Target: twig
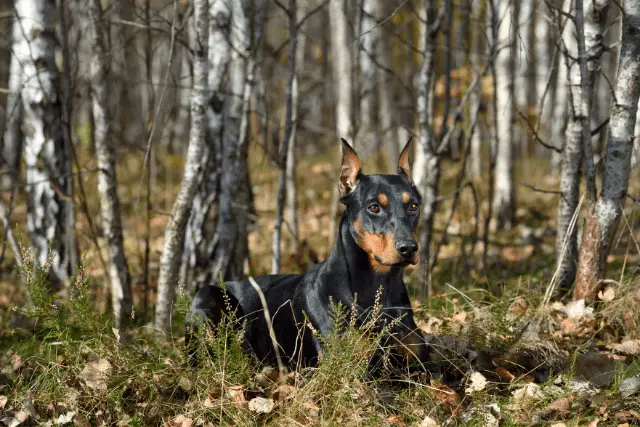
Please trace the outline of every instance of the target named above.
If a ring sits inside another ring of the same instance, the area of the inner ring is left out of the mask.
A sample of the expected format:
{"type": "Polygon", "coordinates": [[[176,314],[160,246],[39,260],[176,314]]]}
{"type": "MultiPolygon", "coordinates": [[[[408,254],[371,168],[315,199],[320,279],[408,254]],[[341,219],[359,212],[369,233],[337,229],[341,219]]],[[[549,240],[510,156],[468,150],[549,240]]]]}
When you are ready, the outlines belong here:
{"type": "Polygon", "coordinates": [[[282,381],[284,380],[285,371],[279,351],[279,347],[273,327],[271,317],[269,313],[268,305],[264,295],[261,289],[252,276],[248,276],[248,280],[252,286],[258,294],[263,308],[263,314],[267,325],[274,350],[280,374],[279,380],[282,381]]]}

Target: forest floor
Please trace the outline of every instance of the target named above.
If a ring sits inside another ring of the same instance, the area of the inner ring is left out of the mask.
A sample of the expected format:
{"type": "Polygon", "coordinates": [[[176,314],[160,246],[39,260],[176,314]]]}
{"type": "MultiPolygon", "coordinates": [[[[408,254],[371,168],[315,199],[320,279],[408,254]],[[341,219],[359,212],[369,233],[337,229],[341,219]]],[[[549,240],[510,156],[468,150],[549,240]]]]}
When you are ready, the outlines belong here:
{"type": "MultiPolygon", "coordinates": [[[[545,294],[554,283],[554,243],[557,202],[557,179],[545,165],[548,161],[531,161],[517,166],[517,225],[510,231],[491,233],[485,269],[478,268],[483,253],[482,240],[473,238],[476,227],[483,233],[488,188],[481,178],[459,191],[458,209],[449,216],[457,192],[458,163],[445,162],[434,244],[440,251],[433,279],[435,292],[430,299],[420,298],[414,270],[406,274],[419,327],[429,334],[444,338],[445,358],[461,372],[462,384],[454,389],[435,381],[430,384],[420,376],[406,376],[400,381],[367,378],[364,368],[376,341],[368,332],[352,328],[346,333],[328,338],[322,361],[316,370],[280,374],[271,367],[258,367],[240,351],[231,331],[222,327],[217,335],[206,337],[215,351],[196,372],[186,366],[182,325],[187,296],[177,301],[173,336],[161,336],[147,324],[144,308],[144,246],[149,226],[151,292],[147,297],[152,301],[164,228],[180,180],[181,160],[167,156],[156,166],[151,214],[147,222],[146,181],[128,171],[142,171],[140,156],[125,156],[118,163],[126,247],[135,284],[136,326],[123,343],[94,304],[101,296],[106,248],[103,236],[92,234],[86,215],[78,207],[78,227],[81,249],[86,252],[85,292],[67,304],[49,299],[43,290],[47,281],[31,265],[31,293],[36,308],[23,308],[24,284],[8,249],[0,270],[0,421],[6,425],[241,425],[403,426],[470,425],[484,426],[511,425],[640,425],[640,230],[636,205],[628,203],[617,244],[609,260],[609,279],[594,306],[547,300],[545,294]],[[474,350],[486,347],[495,351],[487,353],[474,350]]],[[[302,253],[285,252],[284,273],[307,269],[312,259],[322,259],[328,254],[328,211],[337,169],[328,155],[300,158],[298,184],[302,253]]],[[[252,274],[266,274],[270,268],[277,174],[265,158],[253,160],[252,176],[258,220],[250,235],[252,274]]],[[[12,217],[25,230],[25,204],[18,199],[12,217]]],[[[97,198],[87,190],[86,206],[90,215],[98,212],[97,198]]],[[[364,161],[364,172],[381,171],[374,160],[364,161]]],[[[95,175],[83,178],[85,189],[95,188],[95,175]]],[[[631,183],[631,195],[640,192],[637,179],[631,183]]],[[[88,170],[92,165],[89,159],[82,163],[88,170]]]]}

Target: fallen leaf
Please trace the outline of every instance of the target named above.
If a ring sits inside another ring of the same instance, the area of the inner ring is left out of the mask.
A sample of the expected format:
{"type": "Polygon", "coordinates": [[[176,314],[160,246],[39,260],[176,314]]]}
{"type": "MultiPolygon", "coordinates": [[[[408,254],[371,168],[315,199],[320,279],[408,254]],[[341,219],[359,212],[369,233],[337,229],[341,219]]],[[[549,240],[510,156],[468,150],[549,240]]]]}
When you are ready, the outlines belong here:
{"type": "Polygon", "coordinates": [[[625,421],[630,420],[640,420],[640,413],[634,410],[624,410],[618,412],[614,415],[617,420],[621,420],[625,421]]]}
{"type": "Polygon", "coordinates": [[[429,416],[425,416],[425,417],[421,422],[419,425],[419,427],[440,427],[440,425],[436,420],[429,416]]]}
{"type": "Polygon", "coordinates": [[[250,411],[257,413],[266,414],[270,413],[274,408],[275,404],[273,399],[261,397],[256,397],[250,400],[248,406],[250,411]]]}
{"type": "Polygon", "coordinates": [[[516,378],[515,376],[506,369],[502,367],[496,367],[495,371],[501,379],[502,380],[506,382],[513,382],[516,378]]]}
{"type": "Polygon", "coordinates": [[[111,364],[105,359],[100,359],[98,360],[87,363],[82,371],[79,375],[79,378],[85,381],[86,385],[90,388],[97,390],[106,391],[107,389],[107,374],[111,368],[111,364]]]}
{"type": "Polygon", "coordinates": [[[512,393],[513,397],[517,399],[530,398],[536,398],[540,399],[544,398],[544,393],[541,391],[540,386],[534,383],[530,383],[516,390],[512,393]]]}
{"type": "Polygon", "coordinates": [[[391,424],[403,426],[405,426],[405,424],[403,418],[397,415],[394,415],[390,416],[385,420],[391,424]]]}
{"type": "Polygon", "coordinates": [[[630,427],[630,424],[628,423],[624,423],[622,424],[618,424],[617,427],[630,427]]]}
{"type": "Polygon", "coordinates": [[[173,419],[171,423],[176,426],[183,427],[189,427],[193,424],[193,420],[183,415],[178,415],[173,419]]]}
{"type": "Polygon", "coordinates": [[[291,385],[285,384],[281,384],[283,385],[278,386],[276,390],[272,394],[274,399],[278,401],[282,401],[292,396],[295,391],[296,391],[296,387],[291,385]]]}
{"type": "Polygon", "coordinates": [[[242,407],[247,407],[247,401],[245,397],[245,388],[242,386],[233,386],[228,388],[227,392],[237,406],[242,407]]]}
{"type": "Polygon", "coordinates": [[[607,347],[617,352],[628,355],[640,355],[640,339],[628,339],[630,340],[625,340],[618,344],[613,344],[607,347]]]}
{"type": "Polygon", "coordinates": [[[318,418],[318,417],[320,413],[320,408],[315,403],[306,401],[308,402],[302,402],[302,407],[307,411],[306,415],[311,418],[318,418]]]}
{"type": "Polygon", "coordinates": [[[76,411],[70,411],[65,414],[61,414],[56,420],[56,424],[61,425],[65,425],[70,423],[73,421],[73,417],[76,415],[76,411]]]}
{"type": "Polygon", "coordinates": [[[460,405],[462,401],[461,397],[450,387],[440,383],[434,381],[432,384],[438,391],[436,398],[441,402],[450,410],[453,415],[456,415],[461,409],[460,405]]]}
{"type": "Polygon", "coordinates": [[[622,380],[619,386],[619,393],[624,397],[629,397],[639,392],[640,390],[640,377],[635,376],[622,380]]]}
{"type": "Polygon", "coordinates": [[[552,402],[545,408],[545,412],[552,414],[556,414],[562,416],[564,416],[571,413],[571,401],[568,397],[563,397],[552,402]]]}
{"type": "Polygon", "coordinates": [[[593,316],[593,307],[586,307],[584,299],[579,300],[571,301],[564,306],[562,310],[569,318],[575,319],[579,319],[586,316],[593,316]]]}
{"type": "Polygon", "coordinates": [[[479,372],[473,372],[468,379],[467,384],[464,392],[469,394],[475,392],[481,391],[485,389],[487,384],[487,379],[479,372]]]}
{"type": "Polygon", "coordinates": [[[587,425],[587,427],[597,427],[597,426],[599,422],[599,418],[595,418],[594,420],[590,421],[587,425]]]}
{"type": "Polygon", "coordinates": [[[615,292],[613,288],[614,287],[609,286],[603,291],[599,291],[598,294],[598,298],[604,302],[608,302],[612,301],[615,297],[615,292]]]}
{"type": "Polygon", "coordinates": [[[22,410],[18,412],[12,417],[6,417],[1,420],[7,427],[16,427],[18,426],[28,419],[29,415],[24,411],[22,410]]]}
{"type": "Polygon", "coordinates": [[[3,409],[6,405],[8,401],[8,397],[3,395],[0,395],[0,409],[3,409]]]}
{"type": "Polygon", "coordinates": [[[11,356],[11,363],[12,369],[14,372],[19,370],[23,365],[23,363],[24,363],[22,358],[19,354],[15,353],[11,356]]]}
{"type": "Polygon", "coordinates": [[[515,300],[509,307],[508,310],[511,313],[517,316],[522,316],[526,313],[528,306],[528,305],[527,301],[523,298],[519,296],[515,300]]]}

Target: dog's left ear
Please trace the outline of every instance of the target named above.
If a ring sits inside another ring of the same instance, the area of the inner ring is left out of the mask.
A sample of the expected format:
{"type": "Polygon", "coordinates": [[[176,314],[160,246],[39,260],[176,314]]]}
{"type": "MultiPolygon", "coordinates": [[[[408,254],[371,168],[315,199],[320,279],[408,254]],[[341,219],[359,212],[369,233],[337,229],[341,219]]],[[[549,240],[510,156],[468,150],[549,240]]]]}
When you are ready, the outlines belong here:
{"type": "Polygon", "coordinates": [[[412,137],[410,137],[404,148],[401,153],[398,161],[398,165],[397,174],[404,174],[408,178],[410,182],[413,182],[409,164],[409,154],[411,150],[413,145],[412,141],[412,137]]]}

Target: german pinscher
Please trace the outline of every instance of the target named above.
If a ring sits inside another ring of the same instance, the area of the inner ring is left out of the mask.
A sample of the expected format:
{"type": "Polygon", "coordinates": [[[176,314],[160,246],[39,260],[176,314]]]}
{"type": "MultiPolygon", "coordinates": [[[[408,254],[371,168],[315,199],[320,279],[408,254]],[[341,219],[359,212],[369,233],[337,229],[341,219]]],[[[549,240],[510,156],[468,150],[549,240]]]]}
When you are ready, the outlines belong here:
{"type": "MultiPolygon", "coordinates": [[[[326,337],[333,326],[330,300],[350,309],[356,303],[358,313],[371,313],[378,293],[381,316],[394,323],[388,341],[394,358],[424,367],[429,361],[429,349],[415,323],[410,302],[402,276],[405,266],[417,264],[419,259],[416,232],[420,214],[421,198],[412,180],[409,165],[410,140],[405,146],[398,161],[397,174],[383,175],[366,175],[362,172],[360,160],[351,146],[342,139],[342,164],[339,183],[340,200],[345,206],[335,246],[327,259],[303,274],[270,275],[256,278],[267,305],[282,361],[292,366],[300,363],[307,366],[316,366],[322,343],[309,327],[302,327],[306,319],[318,333],[326,337]]],[[[259,294],[248,280],[227,283],[224,291],[219,286],[205,286],[199,290],[193,300],[187,319],[187,343],[193,343],[195,332],[206,318],[216,325],[228,309],[236,310],[236,317],[245,320],[243,332],[245,349],[254,353],[260,361],[274,364],[276,357],[259,294]]],[[[190,351],[190,362],[195,365],[195,350],[190,351]]]]}

